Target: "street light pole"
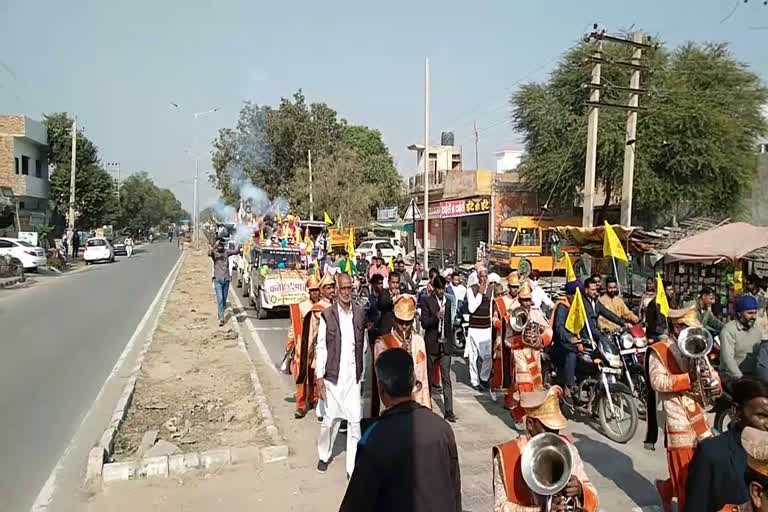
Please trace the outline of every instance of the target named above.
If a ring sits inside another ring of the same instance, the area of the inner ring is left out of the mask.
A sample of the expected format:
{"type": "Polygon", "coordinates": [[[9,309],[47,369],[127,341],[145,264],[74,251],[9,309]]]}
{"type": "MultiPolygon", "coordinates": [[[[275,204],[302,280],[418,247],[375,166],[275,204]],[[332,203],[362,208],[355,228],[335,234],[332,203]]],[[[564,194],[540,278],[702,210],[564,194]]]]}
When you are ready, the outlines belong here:
{"type": "Polygon", "coordinates": [[[71,133],[72,137],[71,148],[70,190],[69,207],[68,232],[68,246],[72,249],[72,240],[74,236],[75,220],[76,181],[76,161],[77,139],[77,134],[76,117],[72,123],[71,133]]]}

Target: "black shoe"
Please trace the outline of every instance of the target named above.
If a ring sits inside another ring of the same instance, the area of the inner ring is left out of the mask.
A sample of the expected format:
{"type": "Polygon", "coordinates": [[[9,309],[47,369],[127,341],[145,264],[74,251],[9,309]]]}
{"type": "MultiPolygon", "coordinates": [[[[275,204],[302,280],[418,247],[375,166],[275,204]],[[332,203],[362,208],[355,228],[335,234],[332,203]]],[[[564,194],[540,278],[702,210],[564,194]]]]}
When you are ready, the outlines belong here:
{"type": "Polygon", "coordinates": [[[489,381],[482,381],[481,379],[480,384],[481,388],[482,387],[484,391],[486,391],[490,390],[490,385],[489,381]]]}
{"type": "Polygon", "coordinates": [[[318,423],[322,423],[323,421],[323,417],[317,417],[318,423]]]}
{"type": "Polygon", "coordinates": [[[477,386],[473,386],[473,389],[478,392],[482,392],[484,391],[481,385],[475,385],[477,386]]]}
{"type": "Polygon", "coordinates": [[[320,460],[317,465],[317,471],[321,473],[325,473],[327,470],[328,466],[328,462],[323,462],[325,461],[320,460]]]}
{"type": "Polygon", "coordinates": [[[451,423],[456,423],[458,419],[456,415],[453,413],[448,413],[450,414],[446,414],[444,418],[445,420],[451,423]]]}
{"type": "Polygon", "coordinates": [[[342,420],[339,431],[341,433],[346,433],[348,429],[348,424],[347,420],[342,420]]]}
{"type": "Polygon", "coordinates": [[[307,412],[308,411],[302,410],[297,410],[294,415],[295,419],[301,419],[306,416],[307,412]]]}
{"type": "Polygon", "coordinates": [[[224,325],[224,321],[222,320],[220,320],[219,323],[219,327],[222,327],[224,325]]]}

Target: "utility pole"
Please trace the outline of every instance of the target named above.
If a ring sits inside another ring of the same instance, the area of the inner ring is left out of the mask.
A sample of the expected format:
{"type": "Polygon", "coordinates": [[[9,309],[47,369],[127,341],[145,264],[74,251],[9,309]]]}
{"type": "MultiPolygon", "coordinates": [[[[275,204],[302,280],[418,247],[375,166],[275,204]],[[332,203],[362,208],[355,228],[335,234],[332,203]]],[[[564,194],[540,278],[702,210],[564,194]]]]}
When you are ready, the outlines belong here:
{"type": "Polygon", "coordinates": [[[474,136],[475,142],[475,164],[476,162],[475,169],[479,169],[478,146],[479,137],[477,127],[476,121],[473,121],[474,136]]]}
{"type": "Polygon", "coordinates": [[[635,162],[637,115],[637,109],[639,102],[641,61],[644,39],[644,35],[640,32],[633,32],[631,41],[638,44],[634,46],[632,61],[633,66],[630,81],[630,93],[628,106],[633,109],[628,112],[622,186],[621,205],[621,225],[626,226],[631,226],[632,220],[633,194],[634,166],[635,162]]]}
{"type": "Polygon", "coordinates": [[[76,181],[76,161],[77,139],[77,132],[76,117],[73,121],[71,131],[72,140],[71,145],[71,158],[70,181],[70,190],[68,224],[68,246],[73,252],[73,247],[72,240],[74,236],[75,220],[76,181]]]}
{"type": "Polygon", "coordinates": [[[583,191],[583,204],[582,227],[593,227],[595,179],[596,169],[598,124],[601,80],[601,69],[603,41],[598,38],[596,45],[596,50],[592,58],[593,63],[590,86],[591,87],[590,100],[591,105],[588,120],[584,186],[583,191]]]}
{"type": "MultiPolygon", "coordinates": [[[[425,59],[425,98],[424,151],[423,161],[424,169],[424,196],[423,219],[423,237],[424,263],[423,268],[426,269],[430,268],[428,259],[429,245],[429,149],[429,70],[429,59],[425,59]]],[[[414,247],[414,262],[417,258],[416,251],[414,247]]]]}
{"type": "Polygon", "coordinates": [[[597,152],[597,142],[598,114],[599,108],[611,108],[629,111],[627,123],[621,208],[621,221],[623,225],[631,225],[632,194],[635,153],[637,112],[642,109],[638,104],[639,95],[648,91],[640,88],[640,72],[648,68],[641,63],[642,50],[652,48],[642,33],[634,33],[631,40],[625,39],[607,34],[605,30],[597,31],[597,25],[594,25],[594,31],[587,36],[587,40],[596,40],[596,51],[588,60],[593,63],[592,78],[587,86],[591,91],[590,100],[585,103],[591,109],[589,116],[586,164],[585,168],[584,205],[582,223],[583,227],[592,227],[593,223],[595,172],[597,152]],[[600,92],[604,87],[601,82],[601,64],[607,64],[631,68],[630,88],[608,84],[609,89],[630,93],[628,105],[600,101],[600,92]],[[602,53],[604,41],[631,46],[634,50],[631,62],[604,58],[602,53]]]}
{"type": "Polygon", "coordinates": [[[313,200],[313,181],[312,164],[312,160],[311,149],[308,149],[308,160],[309,182],[309,209],[310,221],[314,221],[313,200]]]}
{"type": "Polygon", "coordinates": [[[199,240],[200,236],[199,231],[200,230],[199,221],[199,157],[195,156],[195,167],[194,190],[194,205],[193,207],[194,211],[193,215],[194,231],[193,236],[195,243],[195,249],[199,251],[199,240]]]}

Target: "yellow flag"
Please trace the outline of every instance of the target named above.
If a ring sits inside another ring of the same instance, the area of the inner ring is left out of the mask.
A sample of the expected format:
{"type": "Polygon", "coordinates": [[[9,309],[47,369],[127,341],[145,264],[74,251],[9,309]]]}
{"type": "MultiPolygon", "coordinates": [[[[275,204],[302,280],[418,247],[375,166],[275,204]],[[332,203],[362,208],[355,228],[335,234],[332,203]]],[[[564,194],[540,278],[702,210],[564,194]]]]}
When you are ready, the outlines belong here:
{"type": "Polygon", "coordinates": [[[355,254],[354,239],[354,230],[350,229],[349,231],[349,235],[347,243],[346,250],[348,254],[348,258],[353,258],[355,254]]]}
{"type": "Polygon", "coordinates": [[[296,227],[295,230],[296,240],[296,244],[300,244],[304,242],[303,241],[301,233],[301,229],[298,227],[296,227]]]}
{"type": "Polygon", "coordinates": [[[603,255],[628,263],[628,259],[620,241],[614,230],[609,223],[605,220],[605,228],[603,250],[603,255]]]}
{"type": "Polygon", "coordinates": [[[656,296],[655,300],[661,314],[665,316],[665,317],[669,315],[670,308],[664,287],[663,281],[660,273],[658,273],[656,279],[656,296]]]}
{"type": "Polygon", "coordinates": [[[259,238],[260,242],[263,242],[264,240],[264,231],[263,227],[261,227],[259,233],[259,238]]]}
{"type": "Polygon", "coordinates": [[[389,258],[388,267],[391,272],[392,271],[394,270],[394,258],[392,256],[389,258]]]}
{"type": "Polygon", "coordinates": [[[579,335],[584,328],[586,321],[586,313],[580,290],[577,288],[575,296],[570,308],[566,321],[565,326],[567,330],[576,335],[579,335]]]}
{"type": "Polygon", "coordinates": [[[330,216],[326,213],[328,212],[324,212],[324,221],[326,225],[326,226],[330,226],[334,225],[334,223],[330,216]]]}
{"type": "Polygon", "coordinates": [[[577,277],[571,260],[568,252],[564,252],[565,262],[566,278],[566,282],[576,281],[577,277]]]}

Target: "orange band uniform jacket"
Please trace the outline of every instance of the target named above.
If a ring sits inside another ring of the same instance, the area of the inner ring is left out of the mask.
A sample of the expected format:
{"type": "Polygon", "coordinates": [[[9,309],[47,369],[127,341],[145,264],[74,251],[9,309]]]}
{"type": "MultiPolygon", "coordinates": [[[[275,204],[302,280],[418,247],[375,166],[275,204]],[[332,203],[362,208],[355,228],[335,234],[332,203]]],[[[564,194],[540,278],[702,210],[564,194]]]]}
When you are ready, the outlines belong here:
{"type": "MultiPolygon", "coordinates": [[[[668,448],[695,448],[703,439],[713,436],[706,421],[705,412],[693,390],[688,371],[688,358],[682,355],[675,342],[665,339],[650,346],[649,369],[650,384],[657,393],[666,417],[665,430],[668,448]]],[[[717,373],[711,369],[711,377],[719,383],[717,373]]],[[[708,366],[707,358],[704,358],[708,366]]]]}
{"type": "MultiPolygon", "coordinates": [[[[493,448],[493,474],[494,512],[541,512],[543,508],[543,498],[536,495],[529,489],[522,476],[521,460],[522,452],[529,439],[525,435],[517,438],[493,448]]],[[[575,447],[568,438],[563,436],[568,443],[571,452],[573,464],[573,473],[582,485],[583,497],[582,509],[587,512],[597,512],[599,507],[597,491],[586,475],[583,463],[575,447]]]]}
{"type": "MultiPolygon", "coordinates": [[[[517,385],[522,384],[529,384],[532,386],[531,391],[543,389],[541,362],[541,350],[527,346],[522,344],[522,335],[518,334],[514,337],[513,348],[513,361],[514,381],[517,385]]],[[[529,321],[538,324],[541,328],[542,347],[548,347],[552,341],[552,329],[540,309],[536,308],[531,308],[529,315],[529,321]]]]}

